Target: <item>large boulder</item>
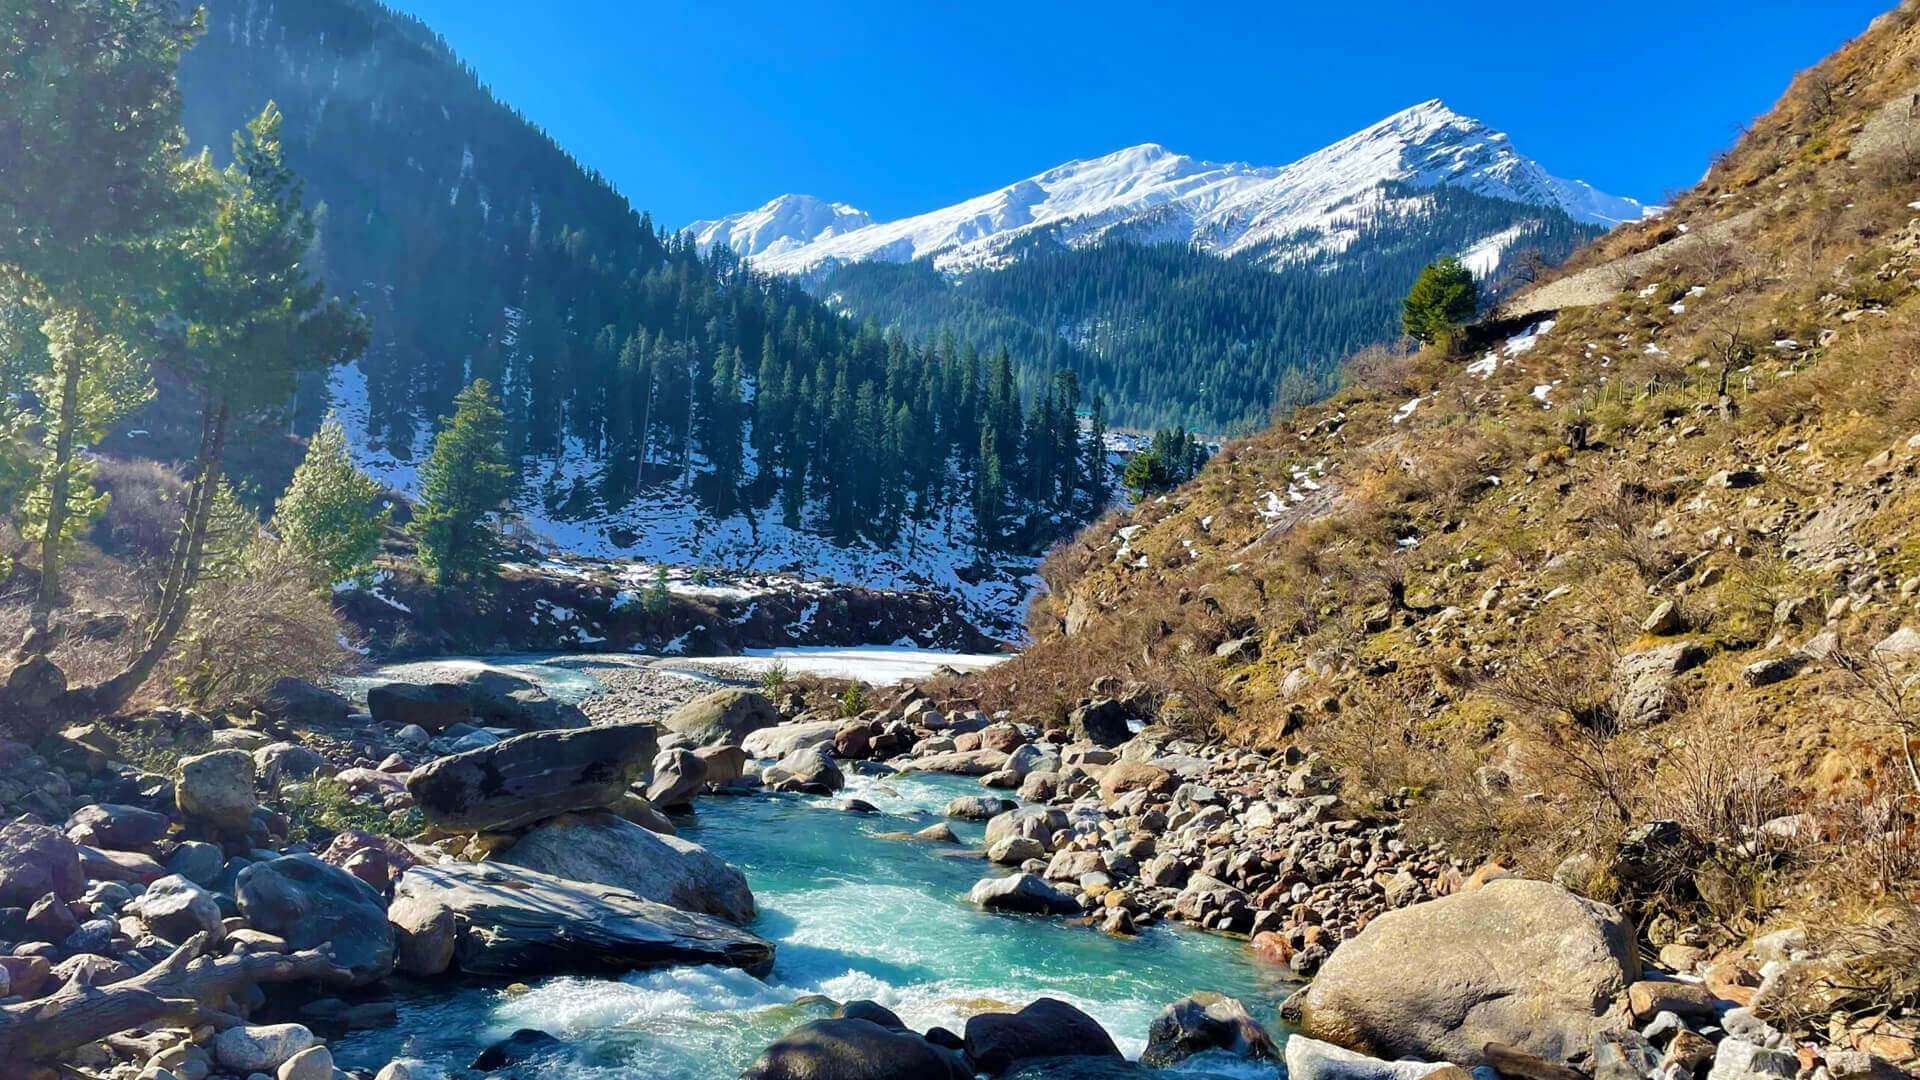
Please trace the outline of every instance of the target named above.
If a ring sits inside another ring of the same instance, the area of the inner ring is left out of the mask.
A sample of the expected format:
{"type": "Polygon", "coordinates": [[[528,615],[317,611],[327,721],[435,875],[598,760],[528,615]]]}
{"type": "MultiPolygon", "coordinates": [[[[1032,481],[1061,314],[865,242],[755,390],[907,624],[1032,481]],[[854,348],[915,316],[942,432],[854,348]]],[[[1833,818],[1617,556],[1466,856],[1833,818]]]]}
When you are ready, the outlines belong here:
{"type": "Polygon", "coordinates": [[[741,739],[742,748],[755,759],[782,759],[803,748],[830,746],[841,722],[835,720],[824,720],[785,724],[759,729],[741,739]]]}
{"type": "Polygon", "coordinates": [[[516,828],[568,811],[599,809],[616,804],[657,754],[656,729],[644,723],[626,723],[571,730],[536,732],[433,761],[411,772],[406,783],[424,817],[439,828],[462,830],[503,830],[516,828]]]}
{"type": "Polygon", "coordinates": [[[376,722],[395,729],[415,725],[431,733],[439,733],[456,724],[473,720],[473,710],[467,694],[461,687],[450,683],[421,684],[394,682],[374,686],[368,693],[369,711],[376,722]]]}
{"type": "Polygon", "coordinates": [[[913,771],[946,773],[965,776],[984,776],[1005,770],[1009,756],[1003,752],[986,748],[970,750],[956,750],[930,753],[908,760],[902,768],[913,771]]]}
{"type": "Polygon", "coordinates": [[[500,861],[566,879],[610,886],[641,898],[683,910],[711,915],[744,925],[755,916],[755,901],[743,873],[695,843],[674,836],[658,834],[610,813],[556,817],[528,831],[510,848],[494,857],[500,861]]]}
{"type": "Polygon", "coordinates": [[[969,891],[968,900],[982,909],[1046,915],[1072,915],[1081,913],[1081,904],[1034,873],[1022,873],[981,879],[969,891]]]}
{"type": "Polygon", "coordinates": [[[936,1046],[912,1032],[862,1018],[817,1019],[792,1030],[766,1049],[742,1074],[742,1080],[972,1080],[974,1074],[955,1051],[936,1046]]]}
{"type": "Polygon", "coordinates": [[[966,1053],[980,1070],[994,1076],[1005,1072],[1019,1062],[1039,1058],[1086,1057],[1119,1059],[1123,1056],[1108,1033],[1091,1017],[1068,1003],[1043,996],[1016,1013],[979,1013],[967,1019],[964,1036],[966,1053]]]}
{"type": "Polygon", "coordinates": [[[1128,792],[1139,790],[1161,793],[1168,793],[1177,786],[1178,780],[1172,773],[1150,762],[1123,760],[1102,767],[1100,774],[1100,791],[1103,802],[1111,803],[1128,792]]]}
{"type": "Polygon", "coordinates": [[[579,707],[553,699],[529,680],[489,667],[455,672],[442,681],[428,684],[390,683],[374,687],[368,694],[369,710],[377,722],[399,728],[413,723],[433,733],[459,722],[533,730],[581,727],[589,722],[579,707]]]}
{"type": "Polygon", "coordinates": [[[663,724],[667,730],[686,737],[691,743],[702,746],[739,745],[749,734],[781,724],[782,716],[767,696],[749,689],[730,688],[711,693],[682,705],[667,717],[663,724]]]}
{"type": "Polygon", "coordinates": [[[175,944],[184,943],[196,933],[208,933],[210,943],[219,944],[226,936],[220,907],[213,894],[186,878],[176,874],[163,877],[149,885],[144,893],[126,908],[126,913],[135,916],[154,936],[175,944]]]}
{"type": "Polygon", "coordinates": [[[77,846],[69,839],[51,827],[18,820],[0,828],[0,907],[26,907],[50,893],[63,900],[76,900],[84,893],[86,880],[77,846]]]}
{"type": "Polygon", "coordinates": [[[1608,1013],[1639,973],[1633,926],[1618,911],[1546,882],[1511,878],[1492,881],[1479,889],[1387,912],[1336,949],[1302,998],[1300,1030],[1312,1037],[1388,1059],[1444,1060],[1467,1066],[1481,1064],[1487,1043],[1501,1043],[1558,1063],[1591,1050],[1594,1035],[1608,1027],[1608,1013]]]}
{"type": "Polygon", "coordinates": [[[171,823],[166,815],[134,806],[95,803],[80,807],[66,821],[66,834],[74,843],[114,850],[136,850],[148,847],[166,835],[171,823]]]}
{"type": "Polygon", "coordinates": [[[1043,853],[1052,852],[1054,834],[1069,827],[1069,819],[1063,810],[1046,806],[1028,806],[1014,809],[998,815],[989,820],[983,842],[985,847],[991,848],[1006,838],[1017,836],[1029,838],[1039,843],[1043,853]]]}
{"type": "Polygon", "coordinates": [[[299,726],[312,727],[336,726],[344,723],[353,711],[352,703],[340,694],[302,679],[285,677],[275,681],[260,700],[260,709],[273,717],[299,726]]]}
{"type": "Polygon", "coordinates": [[[391,973],[395,965],[396,937],[386,917],[386,905],[379,893],[362,880],[311,855],[296,854],[248,865],[237,875],[234,892],[241,913],[253,928],[280,937],[294,950],[325,948],[339,965],[348,969],[356,986],[371,983],[391,973]]]}
{"type": "Polygon", "coordinates": [[[844,775],[826,751],[817,746],[803,748],[790,753],[762,772],[762,780],[771,790],[812,794],[832,794],[845,786],[844,775]]]}
{"type": "Polygon", "coordinates": [[[1141,1057],[1141,1063],[1156,1067],[1170,1067],[1198,1053],[1221,1051],[1252,1059],[1271,1060],[1279,1057],[1278,1049],[1266,1030],[1255,1020],[1240,1001],[1214,993],[1200,993],[1182,999],[1165,1008],[1149,1028],[1148,1045],[1141,1057]]]}
{"type": "Polygon", "coordinates": [[[416,909],[418,922],[432,919],[435,908],[449,912],[454,924],[453,963],[462,971],[475,975],[615,974],[664,967],[704,964],[740,968],[760,977],[772,971],[774,945],[720,919],[681,911],[608,886],[568,880],[507,864],[450,864],[414,866],[398,882],[394,902],[416,909]]]}
{"type": "Polygon", "coordinates": [[[180,775],[175,787],[176,802],[182,814],[230,832],[245,832],[258,803],[255,788],[255,764],[251,753],[241,749],[226,749],[183,759],[179,766],[180,775]]]}
{"type": "Polygon", "coordinates": [[[691,751],[683,748],[666,750],[655,758],[652,768],[652,779],[645,793],[647,801],[656,807],[669,808],[688,806],[702,789],[707,779],[707,762],[691,751]]]}
{"type": "Polygon", "coordinates": [[[1131,723],[1133,717],[1129,708],[1120,702],[1107,698],[1101,698],[1079,705],[1068,716],[1068,726],[1075,740],[1089,742],[1104,748],[1118,747],[1133,738],[1131,723]]]}

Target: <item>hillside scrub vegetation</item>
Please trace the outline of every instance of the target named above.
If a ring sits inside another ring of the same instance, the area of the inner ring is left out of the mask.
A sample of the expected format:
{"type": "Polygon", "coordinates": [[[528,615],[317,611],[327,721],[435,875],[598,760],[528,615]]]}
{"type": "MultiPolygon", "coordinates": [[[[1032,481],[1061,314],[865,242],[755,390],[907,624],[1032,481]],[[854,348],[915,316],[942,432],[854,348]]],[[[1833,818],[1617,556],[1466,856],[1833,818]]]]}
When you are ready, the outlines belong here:
{"type": "Polygon", "coordinates": [[[1920,1006],[1911,978],[1887,976],[1920,948],[1920,776],[1913,739],[1920,734],[1920,547],[1911,523],[1920,509],[1920,181],[1915,94],[1920,91],[1920,11],[1908,3],[1807,74],[1660,217],[1616,228],[1533,289],[1579,278],[1591,299],[1511,320],[1498,313],[1410,356],[1377,349],[1350,362],[1343,390],[1223,449],[1191,483],[1094,524],[1048,560],[1029,653],[965,684],[985,705],[1040,719],[1086,698],[1094,680],[1159,688],[1153,721],[1272,748],[1295,746],[1338,761],[1371,813],[1398,814],[1463,857],[1492,859],[1628,905],[1649,945],[1729,946],[1772,926],[1803,926],[1848,959],[1794,998],[1817,1003],[1789,1020],[1845,1042],[1914,1033],[1900,1011],[1920,1006]]]}

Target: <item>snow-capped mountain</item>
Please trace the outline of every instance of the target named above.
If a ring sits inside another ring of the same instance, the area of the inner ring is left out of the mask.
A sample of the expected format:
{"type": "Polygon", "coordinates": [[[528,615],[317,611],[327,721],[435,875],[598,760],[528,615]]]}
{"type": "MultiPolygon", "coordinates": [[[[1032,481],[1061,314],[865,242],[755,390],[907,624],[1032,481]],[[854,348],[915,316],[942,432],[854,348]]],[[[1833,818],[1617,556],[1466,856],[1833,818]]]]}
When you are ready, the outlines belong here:
{"type": "Polygon", "coordinates": [[[1435,100],[1404,110],[1287,166],[1271,167],[1197,160],[1150,142],[1095,159],[1071,162],[965,202],[911,218],[821,232],[795,243],[807,229],[744,229],[784,199],[751,214],[692,226],[701,241],[722,236],[716,226],[738,220],[726,240],[766,271],[813,276],[846,264],[872,260],[905,262],[927,257],[941,270],[962,271],[1003,265],[1019,242],[1043,236],[1076,247],[1115,235],[1142,241],[1186,242],[1225,256],[1249,253],[1277,265],[1344,251],[1359,226],[1390,209],[1390,184],[1424,188],[1445,185],[1537,206],[1559,208],[1578,221],[1609,225],[1644,216],[1643,204],[1559,178],[1514,150],[1508,136],[1435,100]]]}
{"type": "Polygon", "coordinates": [[[798,249],[810,243],[838,236],[872,225],[872,218],[865,212],[843,203],[831,203],[809,195],[790,194],[777,197],[757,209],[712,220],[695,222],[686,228],[703,254],[721,243],[748,257],[772,256],[798,249]]]}

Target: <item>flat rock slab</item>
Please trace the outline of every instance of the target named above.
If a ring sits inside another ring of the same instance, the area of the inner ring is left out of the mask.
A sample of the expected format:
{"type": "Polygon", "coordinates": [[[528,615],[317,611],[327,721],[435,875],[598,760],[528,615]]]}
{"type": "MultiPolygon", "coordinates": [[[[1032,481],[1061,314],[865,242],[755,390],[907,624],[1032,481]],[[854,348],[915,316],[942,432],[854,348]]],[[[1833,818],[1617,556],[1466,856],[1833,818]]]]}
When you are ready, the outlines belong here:
{"type": "Polygon", "coordinates": [[[613,805],[625,795],[630,784],[645,774],[657,751],[657,730],[649,724],[627,723],[576,729],[536,732],[433,761],[411,772],[405,784],[428,821],[441,828],[460,830],[510,830],[570,811],[597,809],[613,805]]]}
{"type": "Polygon", "coordinates": [[[395,900],[423,909],[442,908],[451,913],[455,924],[454,965],[470,974],[511,975],[620,973],[669,966],[705,964],[739,968],[760,977],[772,971],[774,944],[711,916],[683,912],[611,887],[568,880],[507,864],[454,864],[414,866],[398,882],[395,900]]]}

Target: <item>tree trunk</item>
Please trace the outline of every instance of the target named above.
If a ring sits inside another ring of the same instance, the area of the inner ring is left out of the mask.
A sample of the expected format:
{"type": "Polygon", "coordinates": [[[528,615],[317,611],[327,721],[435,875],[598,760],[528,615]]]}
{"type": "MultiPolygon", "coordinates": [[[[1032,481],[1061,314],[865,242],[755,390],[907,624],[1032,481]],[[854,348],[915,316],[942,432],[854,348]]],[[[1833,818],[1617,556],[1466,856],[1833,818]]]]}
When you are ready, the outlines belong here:
{"type": "Polygon", "coordinates": [[[78,417],[78,402],[82,371],[82,359],[71,342],[65,356],[51,476],[48,487],[48,505],[41,554],[41,579],[31,617],[36,639],[42,639],[51,613],[58,604],[62,535],[66,526],[70,486],[70,475],[78,417]]]}
{"type": "Polygon", "coordinates": [[[70,984],[45,997],[0,1008],[0,1063],[44,1062],[112,1034],[161,1022],[191,1022],[217,1010],[227,999],[251,984],[314,980],[343,984],[351,981],[351,974],[318,949],[290,954],[266,953],[213,958],[203,956],[209,937],[204,932],[193,936],[170,956],[144,973],[104,987],[82,987],[70,984]]]}

